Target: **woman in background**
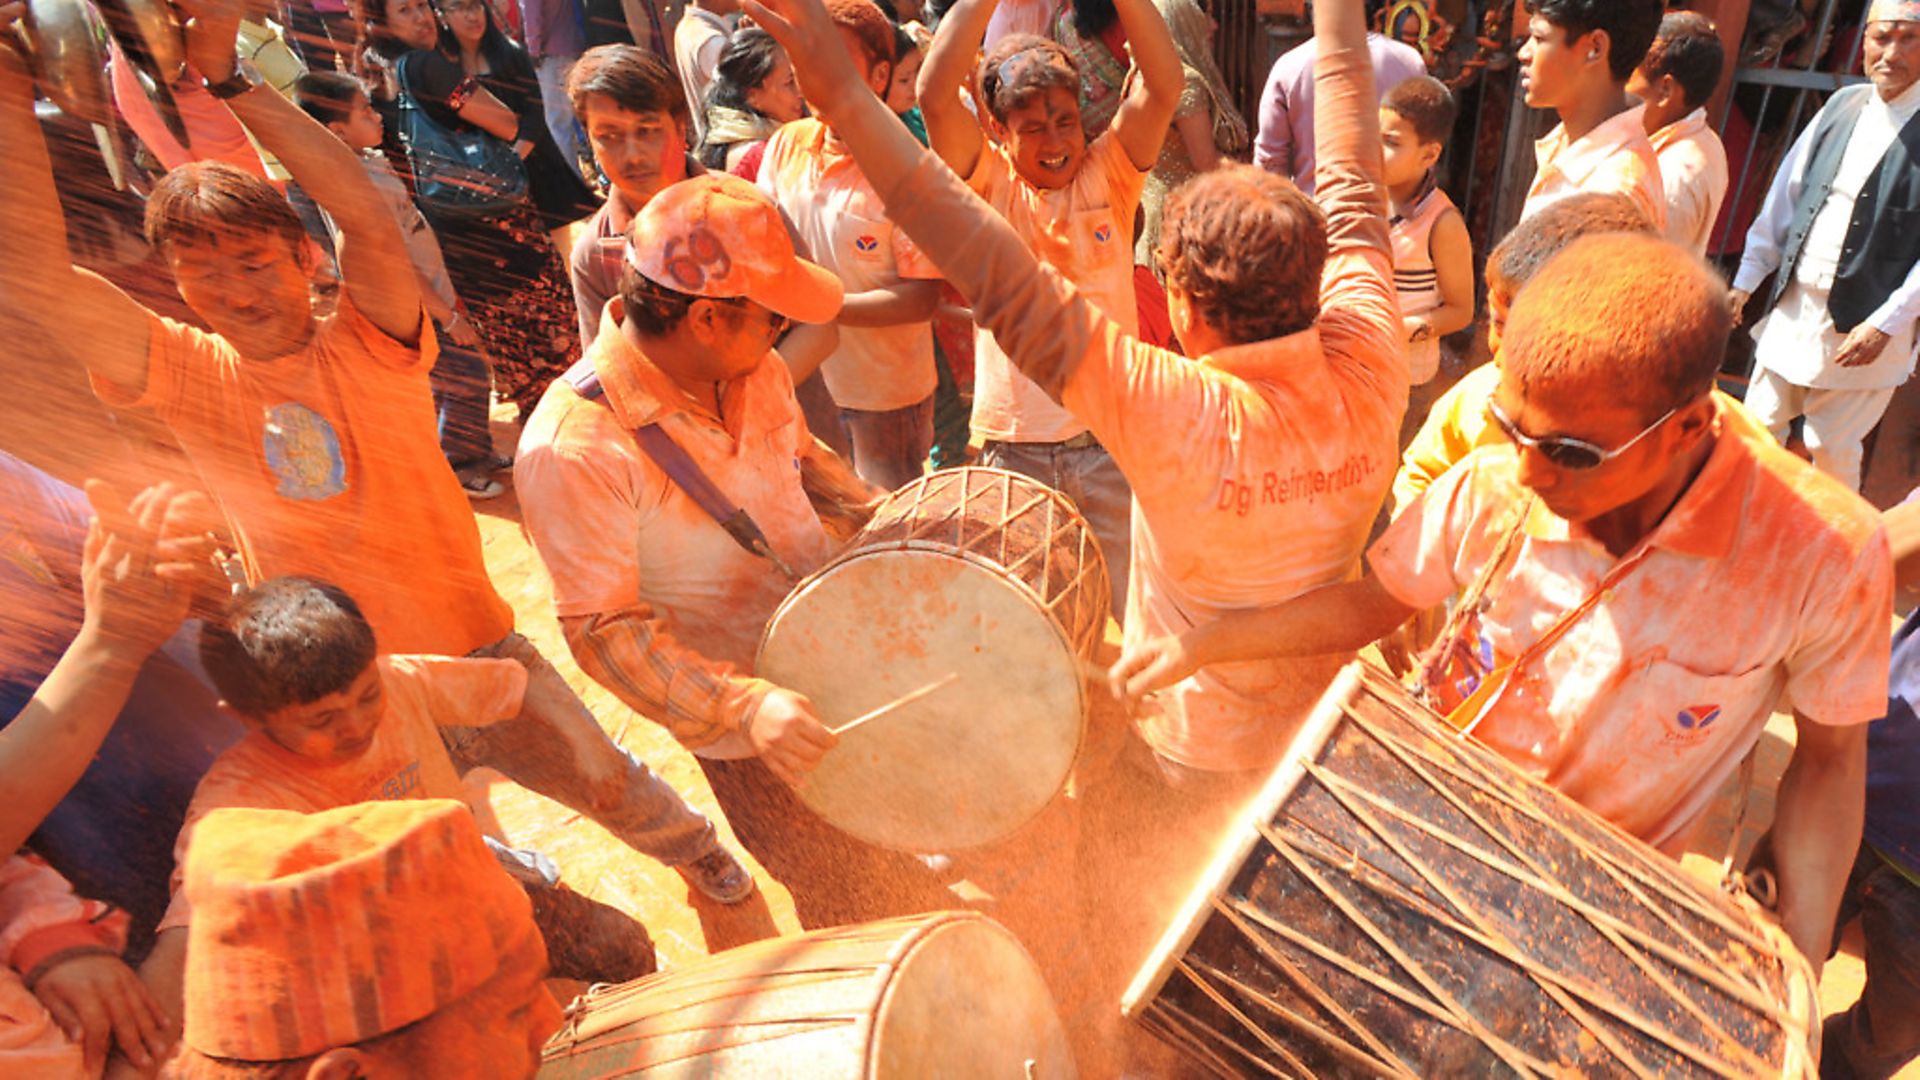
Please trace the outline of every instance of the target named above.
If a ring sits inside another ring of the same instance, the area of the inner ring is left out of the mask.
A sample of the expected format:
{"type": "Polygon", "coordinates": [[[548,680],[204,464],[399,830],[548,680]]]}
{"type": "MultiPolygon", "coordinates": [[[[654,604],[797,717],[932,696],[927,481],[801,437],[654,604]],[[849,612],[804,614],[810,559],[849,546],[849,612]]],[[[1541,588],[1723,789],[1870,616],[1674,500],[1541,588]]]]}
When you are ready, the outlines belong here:
{"type": "Polygon", "coordinates": [[[1163,207],[1168,196],[1193,176],[1218,167],[1223,161],[1240,156],[1249,145],[1249,127],[1235,106],[1214,55],[1213,45],[1218,23],[1194,0],[1153,0],[1168,27],[1182,62],[1185,83],[1173,126],[1144,185],[1140,202],[1144,226],[1135,251],[1136,264],[1152,267],[1158,243],[1163,207]]]}
{"type": "Polygon", "coordinates": [[[748,27],[735,32],[721,54],[707,99],[706,137],[698,152],[699,161],[709,169],[726,171],[750,180],[756,179],[765,142],[779,126],[807,115],[789,60],[774,39],[761,28],[748,27]]]}

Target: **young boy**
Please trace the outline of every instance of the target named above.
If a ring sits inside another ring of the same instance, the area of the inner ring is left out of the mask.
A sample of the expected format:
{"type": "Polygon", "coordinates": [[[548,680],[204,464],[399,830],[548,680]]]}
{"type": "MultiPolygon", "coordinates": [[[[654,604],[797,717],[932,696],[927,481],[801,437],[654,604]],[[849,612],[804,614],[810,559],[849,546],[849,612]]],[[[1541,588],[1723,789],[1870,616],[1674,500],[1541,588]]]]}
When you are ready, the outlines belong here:
{"type": "Polygon", "coordinates": [[[1403,440],[1423,418],[1432,396],[1426,391],[1439,371],[1439,338],[1465,328],[1472,320],[1474,301],[1472,250],[1464,220],[1446,193],[1438,187],[1435,169],[1457,114],[1456,102],[1444,83],[1424,74],[1400,83],[1387,94],[1379,111],[1386,183],[1391,202],[1390,234],[1393,246],[1396,290],[1406,331],[1413,398],[1403,428],[1403,440]]]}
{"type": "MultiPolygon", "coordinates": [[[[237,807],[312,813],[373,800],[461,798],[464,789],[444,741],[458,741],[516,716],[529,689],[527,669],[513,659],[377,655],[375,634],[352,599],[334,586],[303,577],[272,579],[234,598],[224,627],[204,628],[201,661],[222,695],[222,706],[244,724],[249,734],[217,758],[197,787],[176,847],[176,891],[200,820],[215,809],[237,807]]],[[[548,942],[569,976],[619,982],[651,971],[652,948],[638,924],[596,907],[585,914],[599,930],[585,943],[596,947],[597,958],[566,954],[558,940],[548,942]]],[[[178,891],[160,926],[163,935],[187,926],[191,912],[178,891]]],[[[536,896],[544,883],[528,882],[536,896]]]]}
{"type": "Polygon", "coordinates": [[[1536,144],[1537,171],[1522,210],[1522,218],[1576,191],[1617,192],[1630,195],[1657,226],[1665,227],[1665,198],[1656,155],[1626,95],[1626,84],[1655,37],[1663,8],[1662,0],[1528,0],[1528,35],[1519,52],[1526,105],[1558,112],[1560,124],[1536,144]]]}
{"type": "MultiPolygon", "coordinates": [[[[1184,85],[1183,68],[1164,22],[1150,0],[1120,0],[1118,15],[1141,68],[1139,86],[1120,107],[1110,127],[1088,145],[1080,120],[1079,72],[1066,52],[1050,40],[1011,34],[997,43],[975,69],[974,61],[997,0],[963,0],[943,19],[921,77],[921,103],[932,149],[1010,224],[1037,256],[1052,266],[1130,335],[1139,332],[1130,237],[1145,177],[1156,161],[1184,85]],[[969,109],[963,83],[969,81],[982,114],[977,118],[969,109]]],[[[975,332],[976,374],[973,429],[983,443],[982,463],[1029,475],[1069,495],[1088,519],[1102,545],[1113,587],[1113,612],[1124,615],[1130,556],[1131,491],[1109,453],[1079,420],[1018,371],[991,331],[982,326],[975,332]]]]}
{"type": "MultiPolygon", "coordinates": [[[[417,278],[425,310],[445,343],[432,372],[441,446],[470,500],[496,498],[505,488],[488,474],[495,468],[489,425],[489,374],[476,330],[462,312],[435,234],[380,149],[383,144],[383,123],[361,81],[345,73],[324,71],[304,74],[293,85],[294,102],[359,155],[362,164],[399,225],[417,278]]],[[[337,246],[339,230],[331,215],[322,214],[337,246]]]]}
{"type": "MultiPolygon", "coordinates": [[[[921,475],[933,441],[933,399],[937,378],[930,321],[940,301],[939,274],[902,230],[894,228],[875,192],[837,134],[821,119],[809,117],[784,126],[769,140],[757,182],[794,224],[804,256],[838,274],[846,286],[837,345],[820,366],[820,373],[846,427],[854,469],[868,482],[891,491],[921,475]]],[[[890,87],[895,53],[894,27],[870,0],[834,0],[828,7],[842,41],[875,94],[884,99],[890,87]]],[[[797,391],[805,404],[807,389],[796,366],[797,391]]]]}
{"type": "Polygon", "coordinates": [[[1642,101],[1643,126],[1657,155],[1666,200],[1668,238],[1702,256],[1705,251],[1730,179],[1723,142],[1708,124],[1705,107],[1718,84],[1725,60],[1724,45],[1712,20],[1697,12],[1675,11],[1663,17],[1653,45],[1626,85],[1627,92],[1642,101]]]}

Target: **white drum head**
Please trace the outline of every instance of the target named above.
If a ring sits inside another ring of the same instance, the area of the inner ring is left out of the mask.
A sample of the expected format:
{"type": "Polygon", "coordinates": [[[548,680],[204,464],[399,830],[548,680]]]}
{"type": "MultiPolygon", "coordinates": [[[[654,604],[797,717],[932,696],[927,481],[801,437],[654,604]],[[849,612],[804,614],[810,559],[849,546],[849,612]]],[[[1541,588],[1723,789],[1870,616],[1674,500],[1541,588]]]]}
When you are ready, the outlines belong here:
{"type": "Polygon", "coordinates": [[[832,729],[933,683],[946,685],[851,730],[796,790],[802,800],[823,818],[862,840],[904,852],[933,853],[974,847],[1004,837],[1037,815],[1063,786],[1079,749],[1085,713],[1078,658],[1063,633],[1025,587],[984,562],[939,551],[892,548],[861,553],[831,566],[791,594],[769,623],[758,657],[757,675],[809,697],[823,722],[832,729]]]}

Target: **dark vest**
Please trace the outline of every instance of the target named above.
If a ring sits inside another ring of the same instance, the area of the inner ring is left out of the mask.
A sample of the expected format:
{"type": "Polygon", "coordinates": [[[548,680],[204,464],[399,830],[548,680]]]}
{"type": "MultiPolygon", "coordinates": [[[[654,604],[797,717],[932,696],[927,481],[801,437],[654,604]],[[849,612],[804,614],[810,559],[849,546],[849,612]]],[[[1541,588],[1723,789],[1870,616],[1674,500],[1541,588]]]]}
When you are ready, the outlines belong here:
{"type": "MultiPolygon", "coordinates": [[[[1836,330],[1844,335],[1863,322],[1901,284],[1920,257],[1920,118],[1919,114],[1904,125],[1864,183],[1852,211],[1827,305],[1836,330]]],[[[1863,84],[1837,92],[1817,116],[1808,151],[1808,164],[1767,306],[1770,311],[1791,283],[1811,225],[1830,194],[1843,155],[1862,111],[1875,90],[1863,84]]]]}

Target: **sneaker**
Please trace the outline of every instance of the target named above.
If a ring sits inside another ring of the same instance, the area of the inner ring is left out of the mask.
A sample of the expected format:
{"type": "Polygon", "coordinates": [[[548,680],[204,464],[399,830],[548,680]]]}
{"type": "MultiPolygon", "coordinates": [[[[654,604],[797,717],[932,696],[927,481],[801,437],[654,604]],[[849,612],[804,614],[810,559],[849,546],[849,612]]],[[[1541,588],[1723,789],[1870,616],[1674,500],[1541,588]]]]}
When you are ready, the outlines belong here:
{"type": "Polygon", "coordinates": [[[481,472],[475,472],[459,476],[462,489],[471,501],[483,501],[495,498],[503,494],[506,488],[503,484],[481,472]]]}
{"type": "Polygon", "coordinates": [[[756,888],[756,881],[748,869],[723,847],[717,847],[712,851],[691,863],[673,867],[693,888],[710,899],[723,904],[736,904],[751,896],[756,888]]]}

